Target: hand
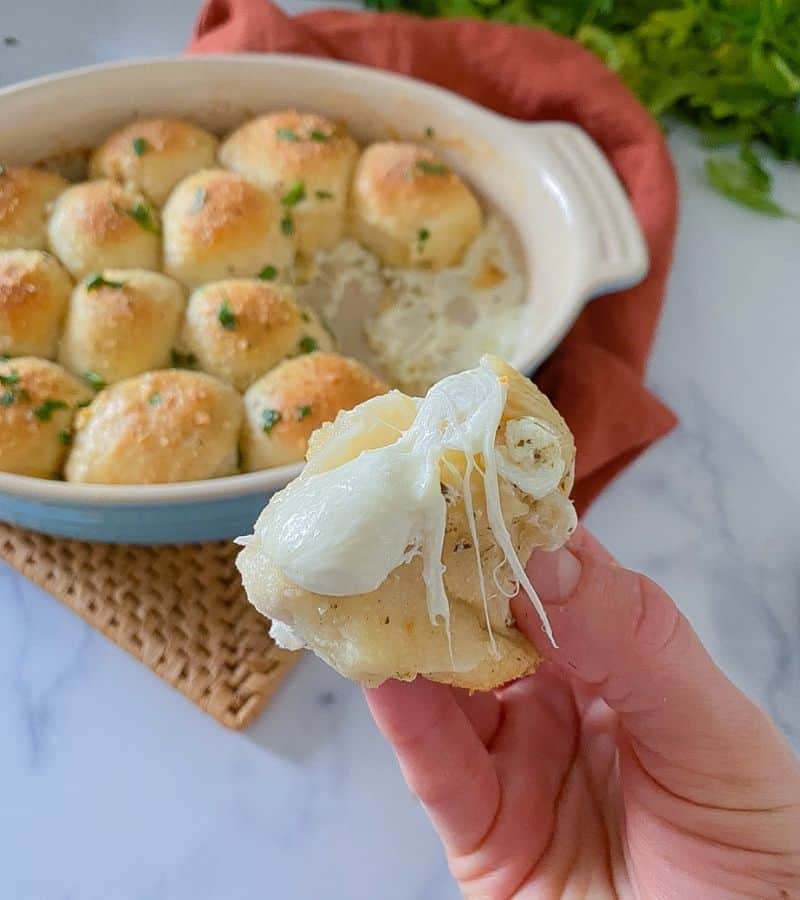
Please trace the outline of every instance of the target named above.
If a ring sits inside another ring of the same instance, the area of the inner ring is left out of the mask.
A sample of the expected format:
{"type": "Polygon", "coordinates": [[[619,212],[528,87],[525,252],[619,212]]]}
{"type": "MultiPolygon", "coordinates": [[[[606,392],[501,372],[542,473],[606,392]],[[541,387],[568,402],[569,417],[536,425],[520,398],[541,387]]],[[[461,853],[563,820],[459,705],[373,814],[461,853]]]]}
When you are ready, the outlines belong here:
{"type": "Polygon", "coordinates": [[[579,529],[567,550],[535,554],[527,570],[545,605],[560,648],[550,648],[526,596],[513,601],[518,625],[546,658],[537,673],[494,692],[470,694],[419,679],[411,683],[388,682],[366,695],[378,727],[393,745],[409,787],[424,804],[442,840],[452,873],[467,898],[647,898],[690,900],[800,898],[800,765],[771,720],[721,673],[670,598],[648,579],[620,567],[588,532],[579,529]]]}

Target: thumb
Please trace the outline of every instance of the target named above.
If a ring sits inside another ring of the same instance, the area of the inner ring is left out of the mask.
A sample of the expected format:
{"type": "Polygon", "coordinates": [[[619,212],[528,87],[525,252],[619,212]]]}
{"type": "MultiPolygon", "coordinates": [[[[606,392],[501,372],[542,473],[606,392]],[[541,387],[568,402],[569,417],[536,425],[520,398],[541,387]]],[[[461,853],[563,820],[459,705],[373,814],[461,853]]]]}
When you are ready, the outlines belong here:
{"type": "Polygon", "coordinates": [[[561,670],[602,698],[615,712],[643,769],[669,790],[695,802],[731,806],[785,802],[787,777],[797,784],[796,762],[790,749],[768,717],[726,678],[709,656],[693,629],[668,595],[646,577],[616,565],[608,553],[586,530],[579,529],[567,547],[553,553],[537,552],[528,564],[528,573],[547,610],[558,647],[549,645],[533,608],[523,594],[513,601],[519,627],[561,670]]]}

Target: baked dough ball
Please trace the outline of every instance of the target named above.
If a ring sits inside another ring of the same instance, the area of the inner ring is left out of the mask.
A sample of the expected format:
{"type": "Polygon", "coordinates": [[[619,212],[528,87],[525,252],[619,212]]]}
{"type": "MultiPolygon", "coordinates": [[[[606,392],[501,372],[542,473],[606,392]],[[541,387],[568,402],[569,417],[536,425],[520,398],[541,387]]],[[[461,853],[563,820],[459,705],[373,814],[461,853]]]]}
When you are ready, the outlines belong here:
{"type": "Polygon", "coordinates": [[[315,352],[285,361],[254,383],[245,394],[245,420],[241,441],[243,470],[254,471],[299,461],[304,458],[310,434],[324,422],[332,421],[340,410],[350,409],[363,401],[386,392],[388,388],[356,360],[330,353],[315,352]]]}
{"type": "Polygon", "coordinates": [[[289,356],[315,349],[331,349],[332,341],[312,312],[297,307],[292,288],[253,279],[231,279],[212,283],[196,289],[190,296],[179,347],[182,352],[194,355],[200,368],[232,384],[242,392],[261,375],[289,356]]]}
{"type": "Polygon", "coordinates": [[[345,676],[376,686],[387,678],[412,679],[417,675],[472,690],[490,690],[536,669],[538,652],[513,623],[509,601],[520,584],[528,591],[523,567],[534,548],[552,550],[562,545],[577,523],[569,496],[573,479],[575,447],[569,429],[544,395],[529,381],[497,358],[484,357],[479,368],[440,381],[421,402],[394,391],[342,414],[312,435],[304,473],[269,501],[237,561],[249,599],[274,622],[271,632],[281,645],[294,649],[305,645],[345,676]]]}
{"type": "Polygon", "coordinates": [[[105,179],[77,184],[64,191],[55,203],[48,226],[50,248],[76,278],[108,268],[133,268],[156,269],[160,267],[160,224],[157,210],[144,196],[132,188],[105,179]]]}
{"type": "Polygon", "coordinates": [[[149,118],[135,121],[115,131],[95,151],[89,164],[92,178],[109,178],[133,185],[158,205],[163,205],[173,187],[182,179],[193,172],[213,166],[216,160],[217,140],[213,135],[184,120],[167,118],[149,118]]]}
{"type": "Polygon", "coordinates": [[[43,478],[52,478],[58,475],[72,439],[71,427],[78,405],[89,402],[93,393],[85,383],[53,362],[33,357],[20,357],[0,363],[0,471],[43,478]]]}
{"type": "Polygon", "coordinates": [[[387,265],[395,267],[428,267],[437,269],[457,264],[468,246],[479,233],[482,222],[481,209],[474,195],[457,174],[426,148],[409,143],[386,142],[371,145],[362,154],[355,173],[352,197],[352,228],[355,237],[387,265]]]}
{"type": "Polygon", "coordinates": [[[27,167],[0,167],[0,249],[47,249],[47,218],[51,204],[68,186],[68,182],[56,174],[27,167]]]}
{"type": "Polygon", "coordinates": [[[59,361],[77,374],[94,373],[103,382],[109,384],[145,371],[170,366],[171,351],[178,333],[186,301],[183,287],[168,276],[139,269],[107,269],[83,280],[72,293],[59,350],[59,361]]]}
{"type": "Polygon", "coordinates": [[[319,249],[329,249],[341,240],[345,233],[347,203],[351,180],[359,149],[344,127],[316,114],[282,111],[258,117],[242,125],[221,146],[220,159],[223,164],[276,194],[282,201],[295,226],[298,250],[309,259],[319,249]]]}
{"type": "Polygon", "coordinates": [[[72,281],[67,273],[53,256],[40,250],[0,250],[0,354],[13,356],[32,355],[52,359],[56,356],[58,336],[72,288],[72,281]]]}
{"type": "Polygon", "coordinates": [[[76,419],[73,447],[65,469],[66,479],[72,482],[123,484],[165,483],[213,478],[233,474],[237,469],[237,438],[242,419],[242,399],[232,387],[204,373],[173,369],[145,373],[120,382],[100,392],[88,407],[80,411],[76,419]]]}
{"type": "Polygon", "coordinates": [[[265,190],[251,183],[238,174],[220,169],[207,169],[186,177],[172,192],[163,210],[165,271],[191,288],[210,281],[236,276],[253,277],[269,265],[280,269],[290,264],[294,257],[294,238],[291,228],[282,222],[288,222],[278,200],[265,190]]]}

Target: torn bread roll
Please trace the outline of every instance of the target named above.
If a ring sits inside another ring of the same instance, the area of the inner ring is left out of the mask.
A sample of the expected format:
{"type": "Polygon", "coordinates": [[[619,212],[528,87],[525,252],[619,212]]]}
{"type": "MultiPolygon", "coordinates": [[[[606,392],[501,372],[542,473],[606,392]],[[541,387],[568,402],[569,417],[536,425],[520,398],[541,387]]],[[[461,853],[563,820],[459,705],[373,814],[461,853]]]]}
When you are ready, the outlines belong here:
{"type": "Polygon", "coordinates": [[[560,415],[536,386],[498,358],[485,356],[477,368],[443,379],[421,400],[393,390],[339,415],[312,435],[305,469],[261,514],[237,561],[249,600],[272,621],[271,635],[284,648],[308,647],[343,675],[374,687],[389,678],[409,680],[419,676],[473,690],[489,690],[535,670],[538,660],[536,649],[514,625],[509,602],[521,587],[539,612],[546,635],[553,640],[546,614],[526,576],[523,565],[535,548],[555,549],[564,543],[577,523],[569,494],[573,480],[575,450],[571,433],[560,415]]]}

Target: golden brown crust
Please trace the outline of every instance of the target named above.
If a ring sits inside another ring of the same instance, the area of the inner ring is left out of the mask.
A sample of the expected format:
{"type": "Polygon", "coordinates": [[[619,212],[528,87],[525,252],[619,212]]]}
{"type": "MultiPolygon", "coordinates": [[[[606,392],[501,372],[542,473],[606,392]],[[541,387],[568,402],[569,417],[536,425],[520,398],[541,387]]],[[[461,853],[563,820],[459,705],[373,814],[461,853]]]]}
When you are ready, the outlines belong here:
{"type": "Polygon", "coordinates": [[[55,258],[45,252],[36,250],[0,250],[0,355],[32,355],[52,359],[56,355],[58,336],[72,287],[72,280],[55,258]]]}
{"type": "Polygon", "coordinates": [[[50,205],[60,193],[68,187],[68,183],[56,174],[27,167],[2,167],[0,174],[0,249],[47,249],[47,217],[50,205]]]}
{"type": "Polygon", "coordinates": [[[168,366],[186,302],[183,288],[179,283],[162,274],[138,269],[107,269],[100,273],[105,282],[96,287],[90,278],[79,284],[72,293],[59,351],[59,362],[78,374],[94,372],[109,384],[145,371],[168,366]]]}
{"type": "Polygon", "coordinates": [[[314,352],[283,362],[252,385],[245,394],[245,421],[241,440],[243,469],[251,471],[301,460],[305,455],[310,434],[323,423],[332,421],[341,409],[350,409],[369,398],[386,392],[389,388],[355,360],[332,353],[314,352]],[[269,421],[265,432],[264,411],[272,412],[278,417],[269,421]]]}
{"type": "Polygon", "coordinates": [[[330,249],[344,236],[347,202],[353,172],[358,154],[358,147],[344,127],[314,113],[301,113],[289,110],[261,116],[242,125],[222,145],[219,156],[223,164],[282,198],[292,199],[291,190],[302,190],[302,197],[295,197],[287,208],[294,222],[299,252],[309,259],[318,249],[330,249]]]}
{"type": "Polygon", "coordinates": [[[234,276],[253,277],[267,264],[282,268],[293,261],[294,245],[292,235],[283,233],[281,226],[282,213],[279,202],[267,192],[235,173],[219,169],[207,169],[188,176],[173,191],[164,209],[164,244],[165,270],[189,287],[195,287],[206,282],[234,276]]]}
{"type": "Polygon", "coordinates": [[[311,325],[311,313],[300,309],[295,302],[294,291],[288,286],[281,286],[254,279],[228,279],[206,285],[196,290],[190,297],[181,340],[182,348],[195,355],[201,368],[231,383],[242,392],[259,377],[285,358],[298,352],[301,339],[311,325]]]}
{"type": "Polygon", "coordinates": [[[70,429],[78,404],[88,401],[93,394],[88,385],[53,362],[33,357],[20,357],[0,363],[0,471],[50,479],[58,475],[71,437],[70,429]]]}
{"type": "Polygon", "coordinates": [[[90,406],[82,410],[76,419],[74,445],[65,469],[67,481],[118,484],[164,483],[211,478],[235,473],[236,467],[236,441],[242,418],[241,398],[232,387],[207,374],[172,369],[145,373],[122,381],[100,392],[90,406]]]}
{"type": "Polygon", "coordinates": [[[168,118],[148,118],[131,122],[111,134],[95,151],[91,159],[90,170],[93,178],[105,177],[133,184],[157,204],[163,204],[172,188],[184,177],[194,171],[214,165],[218,140],[206,131],[184,120],[168,118]]]}
{"type": "Polygon", "coordinates": [[[76,278],[107,268],[132,268],[157,269],[160,265],[160,225],[158,210],[139,192],[110,180],[105,179],[74,185],[62,193],[54,205],[48,228],[51,249],[76,278]]]}
{"type": "Polygon", "coordinates": [[[384,142],[371,145],[363,153],[356,169],[352,198],[352,226],[355,236],[388,265],[402,267],[430,266],[438,268],[458,263],[467,245],[479,234],[482,218],[480,208],[474,196],[458,175],[428,148],[409,143],[384,142]]]}

